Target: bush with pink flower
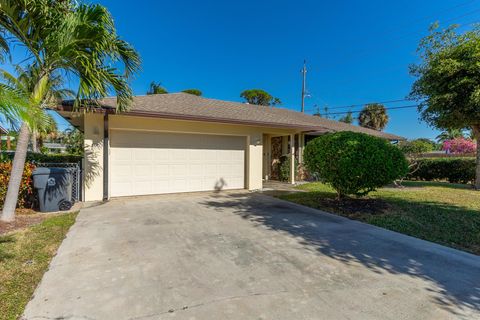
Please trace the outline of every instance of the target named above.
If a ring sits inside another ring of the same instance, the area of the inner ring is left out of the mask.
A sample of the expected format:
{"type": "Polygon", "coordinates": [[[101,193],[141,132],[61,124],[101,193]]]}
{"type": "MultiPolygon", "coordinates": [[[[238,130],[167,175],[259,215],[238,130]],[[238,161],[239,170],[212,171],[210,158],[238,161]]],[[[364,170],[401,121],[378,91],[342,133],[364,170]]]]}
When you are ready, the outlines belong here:
{"type": "Polygon", "coordinates": [[[445,140],[443,144],[442,149],[448,153],[457,154],[468,154],[475,153],[477,148],[476,143],[476,142],[470,139],[467,139],[463,137],[459,137],[461,138],[449,139],[451,140],[445,140]]]}

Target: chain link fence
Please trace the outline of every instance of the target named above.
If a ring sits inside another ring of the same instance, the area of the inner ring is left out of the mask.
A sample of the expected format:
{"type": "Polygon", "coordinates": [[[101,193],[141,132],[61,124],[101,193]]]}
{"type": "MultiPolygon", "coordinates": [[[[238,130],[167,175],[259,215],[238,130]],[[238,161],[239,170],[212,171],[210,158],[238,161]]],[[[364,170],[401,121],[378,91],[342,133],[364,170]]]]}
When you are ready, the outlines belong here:
{"type": "Polygon", "coordinates": [[[80,163],[35,163],[36,167],[59,168],[66,168],[71,169],[73,182],[72,185],[72,198],[71,200],[73,203],[81,201],[81,196],[82,192],[81,187],[81,167],[80,163]]]}

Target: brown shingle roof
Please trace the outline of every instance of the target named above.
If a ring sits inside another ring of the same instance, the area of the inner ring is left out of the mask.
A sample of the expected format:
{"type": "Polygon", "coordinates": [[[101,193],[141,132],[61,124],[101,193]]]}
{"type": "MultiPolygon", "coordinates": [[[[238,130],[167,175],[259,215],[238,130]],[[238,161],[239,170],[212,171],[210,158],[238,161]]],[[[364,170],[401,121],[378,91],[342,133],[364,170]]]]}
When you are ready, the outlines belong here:
{"type": "MultiPolygon", "coordinates": [[[[184,93],[176,93],[172,94],[163,94],[140,96],[133,97],[133,104],[127,113],[134,114],[164,117],[169,118],[187,119],[207,121],[224,122],[265,125],[269,125],[277,127],[292,127],[302,129],[306,131],[334,132],[339,131],[349,131],[360,132],[392,140],[402,140],[402,137],[340,122],[306,114],[282,108],[254,105],[243,103],[225,101],[206,98],[184,93]]],[[[116,108],[116,98],[105,98],[100,101],[101,107],[116,108]]]]}

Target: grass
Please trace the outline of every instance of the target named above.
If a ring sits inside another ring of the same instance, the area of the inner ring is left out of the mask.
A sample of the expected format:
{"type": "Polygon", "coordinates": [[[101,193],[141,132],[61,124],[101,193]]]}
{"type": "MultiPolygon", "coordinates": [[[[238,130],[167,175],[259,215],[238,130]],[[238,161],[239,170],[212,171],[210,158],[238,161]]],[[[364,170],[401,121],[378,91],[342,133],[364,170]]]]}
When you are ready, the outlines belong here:
{"type": "Polygon", "coordinates": [[[470,186],[455,184],[431,182],[405,182],[403,189],[391,187],[383,188],[371,193],[367,198],[353,198],[340,201],[336,200],[336,194],[333,189],[323,183],[309,183],[298,187],[302,192],[278,196],[283,199],[307,206],[323,210],[384,228],[480,255],[480,192],[473,190],[470,186]]]}
{"type": "Polygon", "coordinates": [[[16,231],[6,235],[0,236],[0,320],[18,319],[22,314],[24,309],[52,259],[70,227],[74,223],[77,213],[70,213],[68,214],[56,215],[46,219],[41,223],[22,230],[16,231]]]}

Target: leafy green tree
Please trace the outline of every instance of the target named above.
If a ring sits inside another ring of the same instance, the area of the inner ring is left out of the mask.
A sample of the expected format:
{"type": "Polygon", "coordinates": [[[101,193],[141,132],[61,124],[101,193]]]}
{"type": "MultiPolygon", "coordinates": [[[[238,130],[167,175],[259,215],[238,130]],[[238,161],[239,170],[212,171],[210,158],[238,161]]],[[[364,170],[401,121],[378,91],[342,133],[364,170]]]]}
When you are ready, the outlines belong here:
{"type": "Polygon", "coordinates": [[[411,74],[417,78],[412,87],[411,96],[419,101],[419,110],[421,118],[433,127],[446,130],[451,129],[456,129],[460,130],[471,129],[477,141],[477,162],[475,187],[480,190],[480,70],[479,66],[480,48],[480,26],[476,26],[471,30],[461,34],[457,32],[457,26],[451,26],[442,30],[436,24],[432,26],[430,35],[421,40],[418,50],[421,59],[420,63],[411,67],[411,74]]]}
{"type": "MultiPolygon", "coordinates": [[[[0,45],[8,54],[10,49],[16,46],[21,46],[25,48],[28,57],[21,62],[25,69],[32,70],[32,76],[27,94],[20,92],[17,97],[25,101],[30,113],[42,112],[51,91],[52,78],[61,75],[64,82],[74,78],[78,84],[73,107],[81,107],[84,100],[93,101],[107,95],[112,91],[116,92],[118,111],[125,111],[131,103],[132,93],[127,79],[139,68],[140,58],[134,49],[117,35],[112,17],[106,8],[98,4],[78,4],[73,0],[24,0],[20,1],[0,0],[0,45]]],[[[20,128],[16,151],[2,214],[0,220],[11,221],[15,218],[15,208],[27,151],[30,131],[35,130],[35,126],[27,122],[23,122],[20,128]]]]}
{"type": "Polygon", "coordinates": [[[360,126],[380,131],[384,129],[388,123],[389,119],[386,109],[382,104],[375,103],[373,104],[369,104],[365,106],[363,110],[359,113],[358,120],[360,126]]]}
{"type": "Polygon", "coordinates": [[[65,143],[67,147],[66,149],[67,153],[74,155],[83,155],[84,153],[84,149],[83,145],[84,141],[83,133],[79,130],[74,128],[72,129],[70,128],[65,130],[63,142],[65,143]]]}
{"type": "Polygon", "coordinates": [[[159,83],[151,82],[149,88],[148,92],[147,90],[147,95],[158,94],[166,94],[169,92],[159,83]]]}
{"type": "Polygon", "coordinates": [[[265,91],[261,89],[249,89],[251,90],[246,90],[241,93],[240,97],[245,99],[246,102],[250,104],[268,106],[275,106],[281,104],[281,103],[280,99],[272,96],[272,95],[265,91]]]}
{"type": "Polygon", "coordinates": [[[353,116],[351,111],[349,111],[345,116],[341,117],[338,121],[343,122],[348,124],[352,124],[354,120],[353,117],[353,116]]]}
{"type": "Polygon", "coordinates": [[[436,138],[439,143],[443,143],[444,141],[464,137],[463,131],[460,129],[454,129],[448,128],[445,130],[439,135],[436,138]]]}
{"type": "Polygon", "coordinates": [[[399,142],[398,147],[407,155],[426,153],[430,152],[434,150],[435,150],[436,146],[434,143],[426,139],[414,139],[416,140],[407,141],[403,141],[399,142]]]}
{"type": "Polygon", "coordinates": [[[182,91],[184,93],[186,93],[198,96],[202,96],[202,91],[198,89],[187,89],[182,91]]]}

